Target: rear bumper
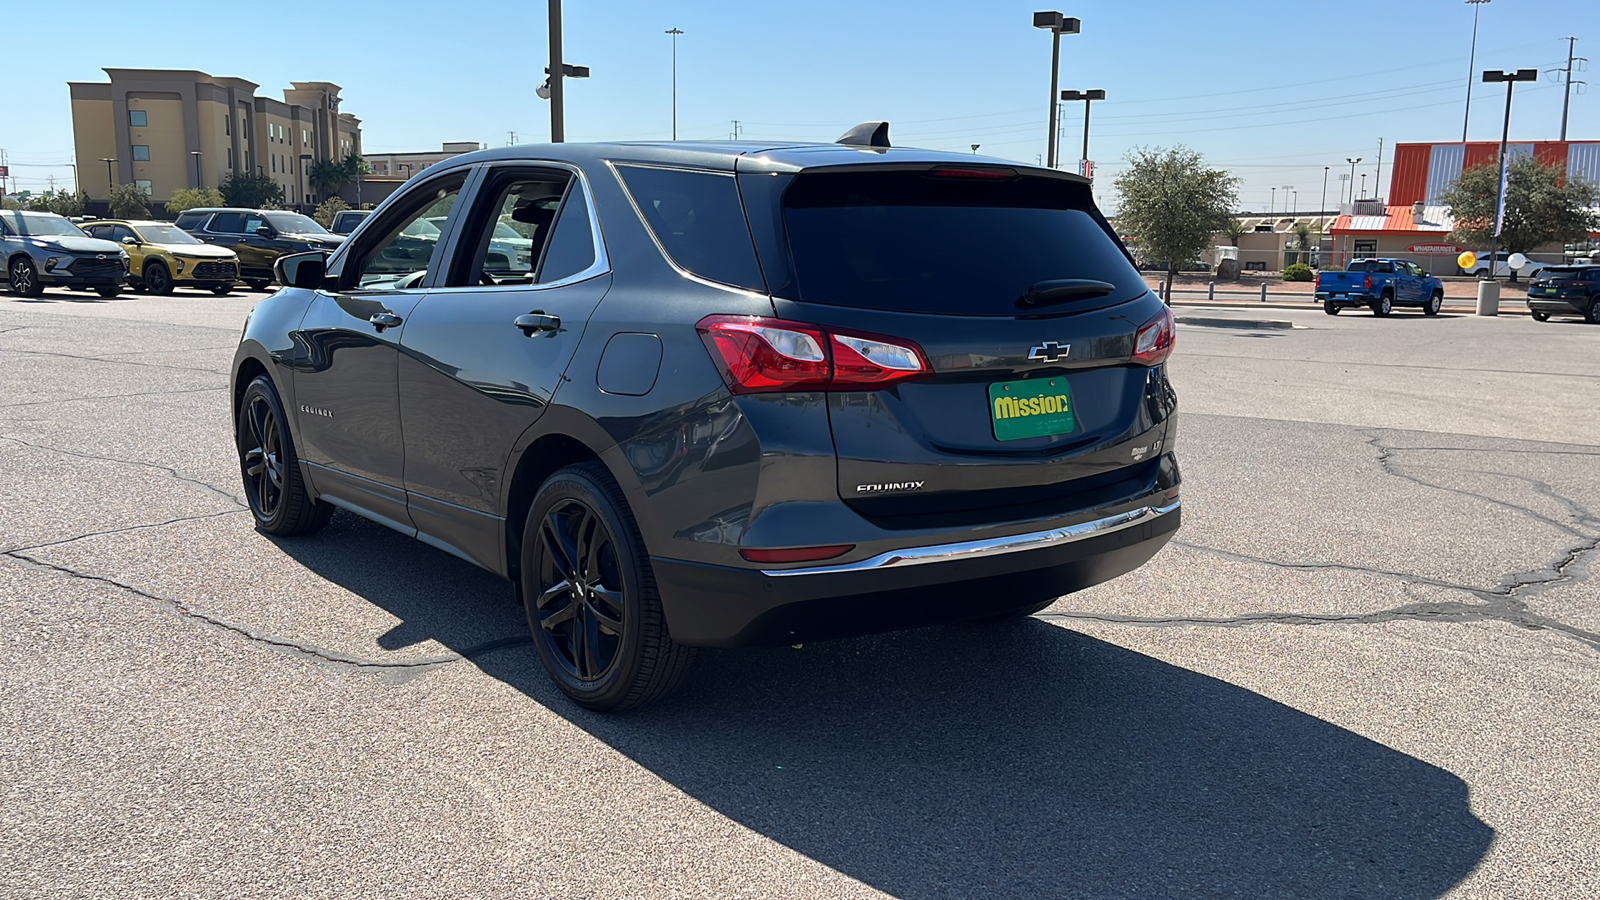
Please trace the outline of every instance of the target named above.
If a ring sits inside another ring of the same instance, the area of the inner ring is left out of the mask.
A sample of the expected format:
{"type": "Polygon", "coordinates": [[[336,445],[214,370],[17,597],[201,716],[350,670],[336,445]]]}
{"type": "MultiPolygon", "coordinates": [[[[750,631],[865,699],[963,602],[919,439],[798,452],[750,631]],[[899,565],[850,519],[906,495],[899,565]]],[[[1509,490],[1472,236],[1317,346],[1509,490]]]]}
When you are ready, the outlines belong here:
{"type": "Polygon", "coordinates": [[[991,540],[947,543],[900,550],[846,565],[767,571],[719,566],[657,558],[652,560],[670,631],[675,641],[688,645],[722,647],[784,644],[858,635],[999,615],[1111,580],[1142,565],[1164,546],[1181,524],[1180,501],[1163,501],[1157,494],[1127,508],[1080,523],[991,540]]]}
{"type": "Polygon", "coordinates": [[[1571,298],[1528,298],[1527,303],[1530,310],[1555,315],[1583,315],[1587,308],[1588,299],[1584,297],[1573,297],[1571,298]]]}
{"type": "Polygon", "coordinates": [[[1338,306],[1367,306],[1379,300],[1377,295],[1362,293],[1331,293],[1319,290],[1315,295],[1316,301],[1326,303],[1330,302],[1338,306]]]}

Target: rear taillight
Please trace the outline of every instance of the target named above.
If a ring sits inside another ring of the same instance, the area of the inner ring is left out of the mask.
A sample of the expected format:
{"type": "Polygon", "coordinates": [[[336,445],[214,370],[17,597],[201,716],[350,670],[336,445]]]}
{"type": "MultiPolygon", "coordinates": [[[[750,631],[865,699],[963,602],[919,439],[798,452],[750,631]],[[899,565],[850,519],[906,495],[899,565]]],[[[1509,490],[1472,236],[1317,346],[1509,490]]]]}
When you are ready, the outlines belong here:
{"type": "Polygon", "coordinates": [[[1373,286],[1373,280],[1371,274],[1367,274],[1364,279],[1364,290],[1370,290],[1373,286]]]}
{"type": "Polygon", "coordinates": [[[848,390],[871,389],[933,374],[922,350],[914,343],[901,339],[863,333],[833,330],[806,323],[763,317],[714,315],[701,320],[696,326],[730,389],[736,394],[812,390],[848,390]]]}
{"type": "Polygon", "coordinates": [[[1171,308],[1164,310],[1141,327],[1136,331],[1134,352],[1131,359],[1135,362],[1152,366],[1160,364],[1170,356],[1174,344],[1175,330],[1171,308]]]}

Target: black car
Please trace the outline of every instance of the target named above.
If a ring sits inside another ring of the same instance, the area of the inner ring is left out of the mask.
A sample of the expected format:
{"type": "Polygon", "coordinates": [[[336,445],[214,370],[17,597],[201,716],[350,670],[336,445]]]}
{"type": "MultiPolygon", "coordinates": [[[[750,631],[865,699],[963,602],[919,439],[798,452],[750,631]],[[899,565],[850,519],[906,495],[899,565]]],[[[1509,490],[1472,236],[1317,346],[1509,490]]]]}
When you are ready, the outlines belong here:
{"type": "Polygon", "coordinates": [[[252,289],[261,290],[271,283],[274,263],[282,255],[317,250],[334,250],[345,238],[329,232],[309,216],[282,210],[257,210],[237,208],[196,208],[180,212],[174,224],[205,242],[233,250],[238,255],[240,278],[252,289]]]}
{"type": "Polygon", "coordinates": [[[1532,318],[1541,322],[1546,321],[1553,315],[1577,315],[1594,324],[1600,324],[1600,266],[1569,265],[1545,268],[1528,286],[1527,301],[1532,318]]]}
{"type": "Polygon", "coordinates": [[[461,155],[428,170],[382,204],[331,257],[305,253],[278,261],[282,290],[253,309],[232,368],[237,447],[249,502],[261,531],[285,536],[318,530],[336,506],[365,516],[509,578],[518,589],[540,658],[561,689],[583,706],[611,710],[659,698],[681,679],[694,648],[787,644],[944,622],[1025,617],[1063,595],[1119,576],[1150,560],[1180,525],[1174,391],[1166,376],[1174,326],[1076,175],[985,158],[887,147],[886,125],[834,146],[703,143],[522,145],[461,155]],[[443,225],[429,256],[402,273],[392,252],[419,217],[443,225]],[[519,264],[489,250],[502,221],[534,242],[531,264],[519,264]]]}

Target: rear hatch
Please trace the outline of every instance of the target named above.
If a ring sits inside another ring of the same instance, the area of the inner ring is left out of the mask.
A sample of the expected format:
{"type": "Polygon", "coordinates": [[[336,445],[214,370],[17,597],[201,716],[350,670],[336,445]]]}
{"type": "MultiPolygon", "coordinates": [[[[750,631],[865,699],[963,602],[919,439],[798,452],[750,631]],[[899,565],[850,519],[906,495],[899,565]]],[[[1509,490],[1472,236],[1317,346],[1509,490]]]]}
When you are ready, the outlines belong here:
{"type": "Polygon", "coordinates": [[[1150,488],[1173,400],[1159,363],[1170,350],[1171,315],[1145,284],[1092,200],[1088,185],[1075,177],[985,165],[930,164],[925,162],[809,169],[790,175],[741,175],[741,189],[778,317],[919,348],[930,372],[875,390],[833,389],[828,395],[830,424],[838,459],[838,493],[845,503],[887,527],[927,527],[1040,516],[1099,505],[1150,488]],[[1136,334],[1152,325],[1165,336],[1142,361],[1135,359],[1136,334]]]}
{"type": "Polygon", "coordinates": [[[1368,286],[1368,274],[1364,272],[1340,271],[1323,271],[1318,275],[1317,290],[1328,293],[1341,293],[1360,292],[1366,290],[1368,286]]]}

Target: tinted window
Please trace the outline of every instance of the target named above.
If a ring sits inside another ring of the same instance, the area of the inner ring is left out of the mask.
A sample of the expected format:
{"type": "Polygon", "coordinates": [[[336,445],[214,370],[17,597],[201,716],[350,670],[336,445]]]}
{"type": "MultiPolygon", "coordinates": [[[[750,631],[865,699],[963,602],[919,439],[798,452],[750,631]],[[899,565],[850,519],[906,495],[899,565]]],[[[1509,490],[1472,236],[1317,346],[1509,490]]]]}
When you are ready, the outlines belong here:
{"type": "Polygon", "coordinates": [[[929,172],[816,173],[798,175],[783,197],[783,221],[793,262],[797,299],[816,303],[898,311],[970,315],[1017,315],[1017,300],[1039,282],[1063,279],[1090,279],[1115,285],[1113,297],[1125,301],[1147,292],[1145,284],[1095,210],[1087,186],[1066,180],[1014,177],[1000,180],[933,176],[929,172]]]}
{"type": "Polygon", "coordinates": [[[179,215],[175,223],[180,229],[191,230],[197,228],[205,217],[205,214],[199,213],[184,212],[179,215]]]}
{"type": "Polygon", "coordinates": [[[474,237],[460,242],[460,261],[452,270],[452,283],[489,286],[504,285],[527,285],[533,283],[536,267],[553,232],[553,224],[572,178],[568,172],[549,170],[504,169],[493,174],[480,191],[481,200],[465,227],[470,228],[474,237]]]}
{"type": "Polygon", "coordinates": [[[446,226],[465,180],[465,173],[432,182],[407,192],[398,205],[374,223],[376,229],[367,229],[353,259],[354,283],[357,288],[376,290],[417,287],[428,271],[439,245],[441,230],[446,226]]]}
{"type": "Polygon", "coordinates": [[[216,233],[239,234],[244,233],[245,217],[243,213],[219,213],[212,219],[208,230],[216,233]]]}
{"type": "Polygon", "coordinates": [[[538,283],[549,283],[573,276],[589,268],[595,261],[595,249],[586,203],[582,189],[574,184],[557,220],[537,279],[538,283]]]}
{"type": "Polygon", "coordinates": [[[1393,264],[1389,262],[1370,260],[1358,260],[1349,264],[1346,271],[1370,273],[1393,273],[1393,264]]]}
{"type": "Polygon", "coordinates": [[[735,178],[730,174],[619,165],[618,170],[652,232],[674,262],[683,269],[711,281],[763,291],[766,285],[759,269],[735,178]]]}
{"type": "Polygon", "coordinates": [[[1600,270],[1575,267],[1552,267],[1544,270],[1542,274],[1544,278],[1559,280],[1600,280],[1600,270]]]}
{"type": "Polygon", "coordinates": [[[109,238],[111,240],[120,243],[125,239],[132,238],[138,240],[129,227],[124,225],[117,225],[112,228],[109,238]]]}
{"type": "Polygon", "coordinates": [[[130,127],[147,127],[147,112],[143,110],[128,110],[130,127]]]}

